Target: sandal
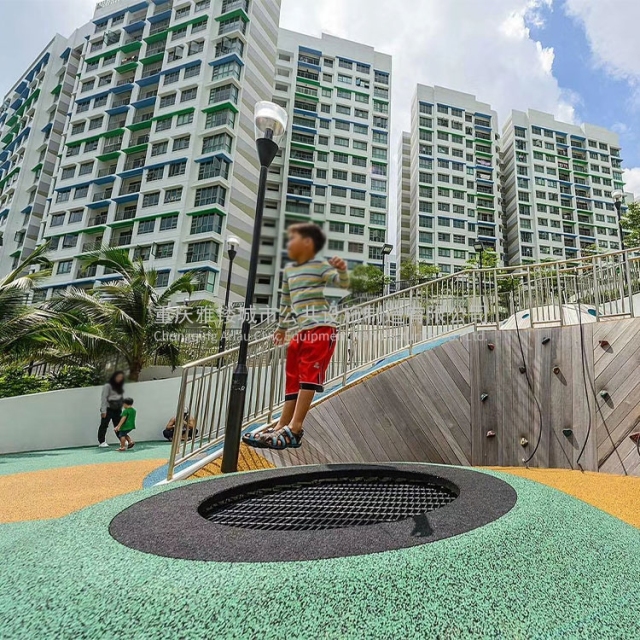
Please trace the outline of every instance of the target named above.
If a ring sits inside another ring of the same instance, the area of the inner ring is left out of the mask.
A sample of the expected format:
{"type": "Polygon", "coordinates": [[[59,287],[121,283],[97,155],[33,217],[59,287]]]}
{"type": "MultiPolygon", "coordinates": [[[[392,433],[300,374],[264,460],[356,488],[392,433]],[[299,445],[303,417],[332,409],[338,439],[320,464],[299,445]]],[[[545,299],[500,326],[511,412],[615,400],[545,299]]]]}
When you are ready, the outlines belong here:
{"type": "Polygon", "coordinates": [[[304,431],[302,431],[298,434],[293,433],[290,428],[287,426],[276,432],[271,437],[266,437],[263,441],[263,445],[270,449],[281,450],[288,448],[300,448],[301,446],[304,431]]]}
{"type": "Polygon", "coordinates": [[[252,433],[245,434],[242,438],[242,442],[247,445],[254,448],[267,448],[264,440],[267,436],[276,432],[275,426],[270,426],[265,430],[260,432],[252,433]]]}
{"type": "Polygon", "coordinates": [[[132,449],[135,445],[137,443],[133,442],[130,442],[132,443],[128,444],[127,449],[132,449]]]}

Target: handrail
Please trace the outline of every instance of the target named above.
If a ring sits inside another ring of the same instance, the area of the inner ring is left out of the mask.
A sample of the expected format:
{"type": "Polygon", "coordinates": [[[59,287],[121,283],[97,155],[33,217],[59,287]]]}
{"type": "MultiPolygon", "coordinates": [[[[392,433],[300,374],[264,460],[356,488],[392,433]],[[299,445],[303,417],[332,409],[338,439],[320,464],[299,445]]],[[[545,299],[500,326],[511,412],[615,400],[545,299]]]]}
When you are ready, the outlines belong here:
{"type": "MultiPolygon", "coordinates": [[[[573,321],[566,310],[589,311],[596,321],[610,317],[634,317],[633,295],[640,294],[640,254],[637,248],[579,259],[518,266],[466,270],[424,282],[357,305],[335,310],[334,318],[338,328],[338,341],[334,358],[327,373],[328,384],[345,383],[352,374],[396,353],[413,354],[416,346],[438,337],[467,327],[498,329],[516,313],[527,310],[527,326],[563,325],[573,321]]],[[[232,377],[238,345],[221,352],[184,365],[176,417],[189,413],[190,426],[181,437],[174,437],[169,463],[168,480],[175,478],[176,467],[205,454],[206,450],[223,440],[232,377]]],[[[249,372],[243,430],[257,423],[271,421],[284,402],[285,355],[286,347],[276,346],[269,335],[249,343],[247,364],[249,372]]]]}

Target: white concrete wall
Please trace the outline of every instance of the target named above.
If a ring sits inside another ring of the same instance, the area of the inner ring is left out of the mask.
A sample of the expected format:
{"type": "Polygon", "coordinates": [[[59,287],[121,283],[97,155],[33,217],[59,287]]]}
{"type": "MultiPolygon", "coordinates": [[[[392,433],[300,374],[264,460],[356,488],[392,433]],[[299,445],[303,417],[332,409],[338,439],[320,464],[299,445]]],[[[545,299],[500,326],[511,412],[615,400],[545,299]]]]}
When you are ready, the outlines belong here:
{"type": "MultiPolygon", "coordinates": [[[[84,388],[64,390],[0,399],[0,453],[6,453],[97,445],[97,431],[100,420],[100,407],[101,387],[84,388]]],[[[180,377],[163,380],[125,384],[125,394],[133,398],[137,412],[136,429],[133,436],[136,441],[162,440],[162,430],[176,409],[180,385],[180,377]]],[[[107,442],[114,445],[117,441],[111,424],[107,433],[107,442]]]]}

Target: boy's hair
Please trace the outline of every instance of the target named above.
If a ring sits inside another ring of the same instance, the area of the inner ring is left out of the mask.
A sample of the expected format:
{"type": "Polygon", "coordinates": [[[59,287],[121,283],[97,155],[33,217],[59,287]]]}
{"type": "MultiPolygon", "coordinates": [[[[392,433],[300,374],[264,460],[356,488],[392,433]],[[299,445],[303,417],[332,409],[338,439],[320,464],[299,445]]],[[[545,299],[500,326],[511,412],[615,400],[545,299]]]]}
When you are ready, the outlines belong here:
{"type": "Polygon", "coordinates": [[[296,233],[304,238],[309,238],[313,241],[315,253],[319,253],[324,248],[326,241],[326,236],[321,227],[314,223],[299,223],[288,226],[287,231],[291,233],[296,233]]]}
{"type": "Polygon", "coordinates": [[[123,401],[124,404],[131,406],[133,405],[134,401],[132,398],[124,398],[123,401]]]}

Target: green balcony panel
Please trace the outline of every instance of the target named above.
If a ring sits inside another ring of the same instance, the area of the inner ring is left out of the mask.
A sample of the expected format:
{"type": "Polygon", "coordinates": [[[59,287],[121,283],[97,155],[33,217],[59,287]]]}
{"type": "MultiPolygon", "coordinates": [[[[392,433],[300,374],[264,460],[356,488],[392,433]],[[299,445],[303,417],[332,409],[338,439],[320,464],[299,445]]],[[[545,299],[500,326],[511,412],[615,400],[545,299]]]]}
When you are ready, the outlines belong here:
{"type": "Polygon", "coordinates": [[[121,74],[126,73],[133,70],[137,67],[138,63],[134,61],[133,61],[120,66],[115,69],[116,72],[121,74]]]}
{"type": "Polygon", "coordinates": [[[161,41],[166,39],[169,33],[168,29],[157,33],[144,38],[144,41],[149,44],[161,41]]]}
{"type": "Polygon", "coordinates": [[[119,128],[117,129],[111,130],[101,134],[101,137],[107,138],[116,137],[125,133],[125,129],[123,128],[119,128]]]}
{"type": "Polygon", "coordinates": [[[52,95],[58,96],[60,93],[62,89],[62,84],[58,84],[51,92],[52,95]]]}
{"type": "Polygon", "coordinates": [[[154,63],[162,61],[164,57],[164,51],[160,52],[144,58],[140,60],[141,63],[146,66],[154,63]]]}
{"type": "Polygon", "coordinates": [[[211,106],[202,109],[202,113],[212,113],[229,109],[235,113],[238,113],[238,108],[232,102],[228,101],[211,106]]]}
{"type": "Polygon", "coordinates": [[[242,19],[247,24],[250,20],[248,14],[242,8],[238,8],[238,9],[225,13],[215,18],[218,22],[230,20],[238,17],[242,19]]]}
{"type": "Polygon", "coordinates": [[[300,82],[301,83],[319,87],[321,82],[313,80],[307,78],[301,77],[296,76],[295,79],[296,82],[300,82]]]}
{"type": "Polygon", "coordinates": [[[308,94],[296,91],[295,94],[296,96],[301,98],[303,99],[307,99],[315,102],[319,102],[319,100],[318,96],[308,95],[308,94]]]}
{"type": "Polygon", "coordinates": [[[187,212],[186,215],[189,216],[199,216],[213,214],[218,214],[222,216],[226,216],[226,212],[217,207],[202,210],[187,212]]]}
{"type": "Polygon", "coordinates": [[[120,50],[124,53],[131,53],[135,51],[138,51],[142,46],[142,41],[135,41],[130,43],[123,46],[120,50]]]}
{"type": "Polygon", "coordinates": [[[144,121],[125,126],[125,127],[131,131],[136,131],[151,127],[152,125],[153,120],[149,119],[144,121]]]}
{"type": "Polygon", "coordinates": [[[122,150],[126,155],[129,155],[144,151],[148,148],[149,144],[147,143],[143,143],[145,144],[142,144],[127,148],[122,150]]]}
{"type": "Polygon", "coordinates": [[[97,159],[102,162],[105,162],[117,159],[119,157],[120,151],[113,151],[115,152],[110,152],[110,153],[97,156],[97,159]]]}

